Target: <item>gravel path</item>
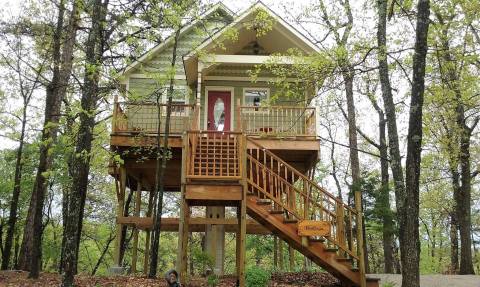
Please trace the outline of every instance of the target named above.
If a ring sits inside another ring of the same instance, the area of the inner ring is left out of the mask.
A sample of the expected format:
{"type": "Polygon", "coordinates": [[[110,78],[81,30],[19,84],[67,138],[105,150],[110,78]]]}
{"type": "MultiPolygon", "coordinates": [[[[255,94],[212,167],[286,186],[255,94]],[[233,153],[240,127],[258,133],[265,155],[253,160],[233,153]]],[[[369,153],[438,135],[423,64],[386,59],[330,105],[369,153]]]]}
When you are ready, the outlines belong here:
{"type": "MultiPolygon", "coordinates": [[[[476,275],[421,275],[420,282],[420,287],[480,287],[480,276],[476,275]]],[[[380,287],[385,286],[392,286],[390,285],[386,285],[387,283],[391,283],[395,284],[391,287],[401,287],[401,275],[385,274],[370,274],[369,277],[381,279],[380,283],[380,287]]]]}

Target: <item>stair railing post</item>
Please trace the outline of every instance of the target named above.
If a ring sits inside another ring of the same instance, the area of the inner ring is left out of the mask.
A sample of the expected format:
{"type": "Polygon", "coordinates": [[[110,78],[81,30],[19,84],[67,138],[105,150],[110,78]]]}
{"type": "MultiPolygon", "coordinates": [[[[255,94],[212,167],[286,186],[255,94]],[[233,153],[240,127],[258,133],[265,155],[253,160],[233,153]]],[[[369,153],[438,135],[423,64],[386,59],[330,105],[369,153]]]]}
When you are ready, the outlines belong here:
{"type": "Polygon", "coordinates": [[[345,256],[345,251],[344,253],[342,249],[344,249],[346,245],[345,244],[345,224],[344,219],[345,221],[344,207],[342,202],[337,200],[336,205],[337,203],[336,214],[336,234],[336,239],[339,245],[340,256],[345,256]]]}
{"type": "Polygon", "coordinates": [[[239,99],[237,99],[236,107],[235,111],[236,111],[235,117],[236,121],[235,126],[235,131],[239,132],[243,132],[242,129],[242,123],[241,106],[241,100],[239,99]]]}
{"type": "MultiPolygon", "coordinates": [[[[307,186],[308,181],[305,179],[303,179],[303,183],[304,201],[304,212],[303,217],[304,220],[308,220],[309,218],[309,203],[310,197],[309,199],[309,194],[307,186]]],[[[304,246],[308,246],[308,236],[302,236],[302,245],[304,246]]]]}
{"type": "Polygon", "coordinates": [[[357,252],[359,259],[358,265],[360,274],[360,287],[366,287],[366,271],[365,266],[364,249],[363,226],[363,219],[361,199],[361,190],[356,190],[354,196],[355,204],[355,208],[357,212],[356,222],[357,230],[357,252]]]}

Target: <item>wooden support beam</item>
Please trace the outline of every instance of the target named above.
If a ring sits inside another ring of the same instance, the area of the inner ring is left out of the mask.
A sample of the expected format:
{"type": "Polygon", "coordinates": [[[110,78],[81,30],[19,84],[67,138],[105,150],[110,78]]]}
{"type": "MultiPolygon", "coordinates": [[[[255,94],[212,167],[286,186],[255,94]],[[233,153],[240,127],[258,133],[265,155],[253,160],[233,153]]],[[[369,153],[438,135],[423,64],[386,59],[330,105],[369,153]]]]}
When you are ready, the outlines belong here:
{"type": "Polygon", "coordinates": [[[188,205],[187,201],[183,198],[182,203],[181,226],[181,233],[179,233],[179,242],[180,240],[179,249],[179,255],[180,253],[179,260],[180,258],[179,264],[180,282],[185,285],[187,285],[188,281],[187,267],[188,257],[187,259],[188,253],[187,255],[188,247],[188,234],[189,236],[188,227],[188,219],[190,215],[190,208],[188,205]]]}
{"type": "Polygon", "coordinates": [[[186,161],[189,150],[188,137],[185,133],[182,138],[182,157],[181,180],[181,198],[180,215],[180,219],[178,239],[178,244],[177,269],[179,273],[179,280],[181,284],[186,286],[188,282],[187,266],[188,236],[188,221],[190,213],[190,209],[187,202],[186,197],[186,182],[187,166],[186,161]]]}
{"type": "MultiPolygon", "coordinates": [[[[147,135],[141,135],[141,136],[137,133],[130,133],[115,133],[110,136],[110,145],[115,146],[137,147],[140,146],[156,146],[157,142],[157,138],[155,134],[147,135]]],[[[169,147],[173,148],[177,148],[181,147],[181,138],[178,136],[172,136],[168,138],[168,143],[169,147]]],[[[163,137],[161,140],[161,145],[163,145],[163,137]]]]}
{"type": "MultiPolygon", "coordinates": [[[[200,218],[197,217],[189,219],[189,232],[205,232],[205,227],[207,224],[216,225],[224,225],[225,232],[230,233],[236,233],[238,230],[238,218],[232,218],[221,219],[213,218],[200,218]]],[[[137,228],[140,230],[150,231],[153,225],[153,217],[138,217],[130,216],[128,217],[121,217],[117,219],[117,223],[137,228]]],[[[259,223],[252,219],[247,219],[246,226],[246,234],[270,235],[271,231],[259,223]]],[[[180,218],[162,218],[162,222],[161,231],[170,232],[179,232],[180,228],[180,218]]]]}
{"type": "MultiPolygon", "coordinates": [[[[139,229],[135,228],[133,232],[134,232],[133,236],[133,240],[132,263],[131,267],[132,273],[136,273],[137,269],[137,263],[138,243],[138,239],[139,229]]],[[[135,209],[134,214],[137,217],[141,216],[140,215],[141,201],[141,196],[142,186],[141,181],[138,181],[137,186],[135,205],[135,209]]]]}
{"type": "MultiPolygon", "coordinates": [[[[148,274],[150,246],[150,230],[146,231],[145,247],[144,260],[144,265],[143,272],[146,276],[148,274]]],[[[147,218],[151,218],[153,207],[153,203],[154,191],[152,187],[150,190],[148,205],[147,214],[147,218]]],[[[153,222],[152,220],[152,225],[150,226],[153,226],[153,222]]]]}
{"type": "Polygon", "coordinates": [[[237,184],[235,185],[190,185],[190,184],[186,186],[186,200],[205,200],[228,201],[237,201],[241,200],[242,196],[242,186],[237,184]]]}
{"type": "MultiPolygon", "coordinates": [[[[115,180],[115,182],[117,193],[117,219],[123,217],[124,209],[124,205],[126,185],[126,170],[124,166],[119,166],[119,181],[115,180]]],[[[117,266],[121,266],[120,257],[121,250],[122,232],[122,224],[117,222],[116,233],[116,237],[114,257],[114,264],[117,266]]]]}
{"type": "Polygon", "coordinates": [[[237,237],[237,246],[238,244],[237,252],[238,262],[237,266],[238,286],[245,287],[245,263],[246,251],[245,247],[246,235],[246,209],[247,191],[248,187],[247,182],[247,173],[246,166],[247,168],[246,147],[246,137],[242,135],[240,150],[242,158],[241,157],[241,162],[242,186],[243,184],[242,193],[242,199],[239,206],[239,212],[237,211],[238,220],[239,228],[239,233],[237,237]]]}

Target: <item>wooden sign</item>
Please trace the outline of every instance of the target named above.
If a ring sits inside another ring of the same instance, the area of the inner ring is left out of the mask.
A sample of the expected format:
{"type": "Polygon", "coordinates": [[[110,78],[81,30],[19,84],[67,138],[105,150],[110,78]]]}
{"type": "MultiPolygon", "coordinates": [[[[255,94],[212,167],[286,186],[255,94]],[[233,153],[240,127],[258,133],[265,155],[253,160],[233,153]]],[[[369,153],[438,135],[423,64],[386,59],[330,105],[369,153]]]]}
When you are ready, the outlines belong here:
{"type": "Polygon", "coordinates": [[[306,220],[302,220],[298,225],[298,235],[301,236],[329,236],[331,231],[331,223],[327,221],[320,221],[306,220]]]}

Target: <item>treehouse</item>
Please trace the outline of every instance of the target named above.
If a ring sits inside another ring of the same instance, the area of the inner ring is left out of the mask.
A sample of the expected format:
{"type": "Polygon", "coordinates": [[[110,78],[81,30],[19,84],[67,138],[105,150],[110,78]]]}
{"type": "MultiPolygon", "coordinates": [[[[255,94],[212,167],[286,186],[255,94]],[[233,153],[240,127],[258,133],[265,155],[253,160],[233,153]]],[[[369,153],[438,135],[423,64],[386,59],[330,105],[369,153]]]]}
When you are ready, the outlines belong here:
{"type": "MultiPolygon", "coordinates": [[[[366,285],[361,283],[364,279],[357,226],[361,216],[357,211],[341,201],[313,181],[314,168],[319,159],[320,144],[316,129],[318,113],[310,102],[316,91],[294,76],[282,78],[267,69],[260,69],[272,61],[272,55],[286,55],[293,49],[305,55],[311,55],[318,52],[318,48],[300,33],[260,2],[240,15],[235,15],[223,5],[218,4],[181,30],[177,42],[175,67],[174,86],[168,132],[166,136],[168,82],[161,79],[170,73],[175,43],[173,35],[127,67],[121,76],[123,96],[115,99],[110,145],[121,160],[110,165],[110,174],[114,177],[118,197],[117,222],[116,264],[120,267],[122,259],[122,228],[134,228],[131,271],[137,271],[139,231],[146,232],[143,272],[147,272],[150,234],[153,224],[153,207],[157,160],[156,151],[157,141],[168,141],[169,151],[164,183],[166,192],[180,193],[180,211],[178,217],[163,217],[160,230],[178,232],[179,243],[177,265],[183,283],[187,278],[188,232],[205,232],[205,249],[215,260],[215,273],[222,275],[224,271],[226,232],[236,232],[236,271],[240,286],[244,286],[245,234],[273,234],[338,278],[347,286],[378,286],[377,280],[367,279],[366,285]],[[290,82],[296,93],[284,94],[283,84],[290,82]],[[203,215],[192,214],[192,207],[205,207],[203,215]],[[130,215],[125,207],[127,202],[133,202],[134,212],[130,215]],[[235,209],[236,217],[226,217],[226,208],[235,209]]],[[[278,56],[276,65],[284,70],[296,64],[289,57],[278,56]]]]}

